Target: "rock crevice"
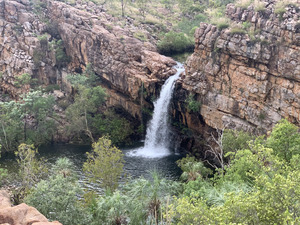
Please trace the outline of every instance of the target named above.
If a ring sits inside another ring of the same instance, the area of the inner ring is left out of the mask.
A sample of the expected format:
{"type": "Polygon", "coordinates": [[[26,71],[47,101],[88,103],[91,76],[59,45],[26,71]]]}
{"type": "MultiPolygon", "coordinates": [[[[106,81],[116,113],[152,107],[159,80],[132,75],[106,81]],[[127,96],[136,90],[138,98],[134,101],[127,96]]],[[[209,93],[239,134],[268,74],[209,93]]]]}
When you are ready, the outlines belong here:
{"type": "MultiPolygon", "coordinates": [[[[231,4],[227,5],[226,14],[238,26],[239,30],[231,28],[220,30],[214,25],[202,23],[195,33],[195,53],[188,59],[186,67],[186,76],[180,80],[180,85],[185,92],[184,96],[177,96],[178,102],[175,102],[175,110],[180,110],[183,116],[188,115],[187,111],[181,110],[184,107],[178,107],[189,94],[193,95],[203,104],[199,113],[208,126],[219,129],[228,128],[237,128],[259,133],[264,133],[269,130],[282,118],[287,118],[296,125],[300,126],[300,44],[299,21],[300,11],[299,6],[290,5],[286,7],[286,11],[281,17],[274,13],[274,2],[268,4],[264,12],[255,12],[253,5],[244,10],[231,4]],[[249,29],[242,29],[242,23],[247,23],[249,29]]],[[[186,124],[189,128],[193,124],[186,124]]],[[[197,131],[201,133],[201,126],[197,131]]]]}

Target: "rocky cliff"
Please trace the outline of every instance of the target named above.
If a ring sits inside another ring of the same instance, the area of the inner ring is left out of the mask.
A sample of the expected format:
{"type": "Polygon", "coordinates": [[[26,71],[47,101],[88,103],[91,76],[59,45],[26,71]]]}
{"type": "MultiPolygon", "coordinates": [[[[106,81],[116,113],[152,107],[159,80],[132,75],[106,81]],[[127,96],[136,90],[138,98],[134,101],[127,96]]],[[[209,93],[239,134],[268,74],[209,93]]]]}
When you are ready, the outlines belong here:
{"type": "Polygon", "coordinates": [[[101,77],[110,97],[107,102],[108,106],[121,106],[134,117],[139,118],[141,114],[140,99],[140,87],[143,85],[149,97],[156,92],[158,85],[169,76],[176,72],[171,68],[175,63],[172,59],[158,54],[155,47],[148,42],[143,42],[133,37],[130,31],[114,25],[112,18],[90,1],[84,10],[84,5],[71,6],[60,2],[47,0],[31,2],[27,0],[0,0],[0,55],[1,89],[15,97],[30,87],[25,85],[21,88],[15,87],[17,77],[26,73],[37,79],[40,84],[59,84],[63,90],[67,90],[66,74],[74,72],[80,72],[84,70],[87,64],[91,64],[96,74],[101,77]]]}
{"type": "Polygon", "coordinates": [[[300,126],[300,23],[299,19],[300,11],[299,4],[287,6],[284,15],[274,14],[274,2],[265,2],[265,9],[256,12],[252,4],[246,9],[239,8],[231,4],[227,5],[226,13],[231,21],[230,27],[222,30],[211,24],[201,23],[195,34],[195,50],[192,56],[186,62],[186,75],[179,81],[174,102],[174,117],[182,122],[195,132],[202,133],[206,126],[219,129],[228,128],[237,128],[259,133],[264,133],[272,128],[276,122],[283,118],[287,118],[296,125],[300,126]],[[198,112],[187,112],[187,99],[189,95],[196,101],[201,101],[201,106],[198,112]]]}
{"type": "Polygon", "coordinates": [[[62,224],[56,221],[52,222],[48,222],[48,219],[39,212],[38,211],[38,210],[23,203],[19,205],[11,207],[10,197],[7,191],[1,190],[0,191],[0,224],[5,225],[62,225],[62,224]]]}

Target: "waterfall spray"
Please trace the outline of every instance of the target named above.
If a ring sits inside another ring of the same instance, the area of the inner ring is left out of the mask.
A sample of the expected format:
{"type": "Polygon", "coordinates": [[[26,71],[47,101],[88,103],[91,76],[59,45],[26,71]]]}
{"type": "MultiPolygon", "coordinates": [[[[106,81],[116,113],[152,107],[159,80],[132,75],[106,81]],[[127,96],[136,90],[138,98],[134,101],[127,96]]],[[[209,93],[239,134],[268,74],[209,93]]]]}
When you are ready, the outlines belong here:
{"type": "Polygon", "coordinates": [[[130,156],[135,156],[146,157],[150,158],[163,157],[171,154],[170,149],[169,151],[170,145],[170,131],[168,121],[168,116],[169,106],[172,96],[176,80],[178,79],[180,74],[184,71],[183,65],[179,63],[176,64],[177,73],[174,75],[168,78],[162,87],[159,98],[154,102],[154,109],[153,116],[147,128],[145,143],[144,147],[130,152],[129,153],[130,156]]]}

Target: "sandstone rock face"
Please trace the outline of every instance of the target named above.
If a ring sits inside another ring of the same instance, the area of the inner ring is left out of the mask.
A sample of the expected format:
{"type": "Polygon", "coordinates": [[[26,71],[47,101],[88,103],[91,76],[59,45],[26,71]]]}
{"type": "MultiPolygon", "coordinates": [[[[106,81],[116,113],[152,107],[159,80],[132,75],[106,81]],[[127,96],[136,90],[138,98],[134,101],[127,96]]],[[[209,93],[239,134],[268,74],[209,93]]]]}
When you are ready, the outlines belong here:
{"type": "Polygon", "coordinates": [[[1,190],[0,193],[0,224],[13,225],[63,225],[57,221],[53,222],[49,222],[45,216],[44,216],[40,213],[34,208],[27,205],[23,203],[17,206],[11,207],[10,199],[9,194],[5,191],[1,190]]]}
{"type": "MultiPolygon", "coordinates": [[[[193,130],[197,130],[192,122],[186,119],[191,116],[184,109],[183,105],[184,96],[191,94],[203,103],[199,113],[202,123],[214,128],[238,128],[263,133],[269,130],[282,118],[286,118],[296,125],[300,126],[300,39],[299,20],[300,8],[295,6],[286,7],[286,12],[281,18],[274,13],[274,3],[267,3],[266,11],[256,13],[252,5],[245,10],[236,7],[232,4],[227,5],[227,15],[233,21],[240,24],[244,22],[252,26],[247,33],[231,33],[230,28],[221,31],[215,26],[202,22],[195,33],[195,53],[188,59],[186,67],[186,76],[181,79],[177,89],[181,89],[176,98],[175,107],[180,113],[181,120],[193,130]],[[251,28],[259,32],[251,35],[251,28]]],[[[201,132],[200,125],[197,131],[201,132]]]]}
{"type": "Polygon", "coordinates": [[[0,0],[0,71],[1,75],[0,82],[0,88],[16,97],[28,89],[28,87],[18,88],[15,86],[16,78],[24,73],[28,73],[34,78],[38,78],[43,83],[47,84],[56,82],[58,73],[57,68],[54,67],[55,63],[55,57],[51,51],[43,51],[43,47],[38,39],[38,35],[45,31],[45,24],[39,20],[37,16],[32,13],[32,9],[28,1],[14,1],[0,0]],[[36,54],[35,49],[40,49],[43,53],[44,57],[40,57],[39,65],[33,61],[36,54]]]}
{"type": "Polygon", "coordinates": [[[176,72],[172,67],[176,63],[172,59],[158,54],[155,47],[150,42],[143,42],[133,37],[131,32],[113,24],[113,19],[100,8],[92,3],[88,6],[78,4],[73,7],[63,3],[50,0],[44,0],[39,15],[35,14],[33,6],[25,0],[0,0],[0,56],[1,88],[12,95],[17,96],[25,89],[15,88],[16,77],[27,72],[44,84],[58,84],[62,87],[68,87],[65,77],[66,73],[76,72],[84,70],[87,64],[91,63],[95,72],[100,77],[107,88],[112,89],[107,91],[115,93],[112,99],[107,100],[108,106],[116,104],[123,107],[136,118],[140,117],[141,110],[138,110],[141,96],[140,91],[141,85],[150,94],[155,94],[159,84],[168,77],[176,72]],[[61,38],[69,61],[67,68],[62,69],[55,55],[55,50],[50,47],[50,43],[57,34],[61,38]],[[44,23],[42,19],[50,21],[52,28],[57,30],[58,34],[49,31],[49,26],[44,23]],[[41,35],[46,35],[47,41],[41,39],[41,35]]]}
{"type": "MultiPolygon", "coordinates": [[[[108,21],[103,13],[96,17],[91,14],[69,6],[60,2],[48,1],[48,15],[53,21],[57,22],[60,35],[65,44],[67,53],[71,58],[70,68],[83,68],[90,62],[93,66],[94,70],[102,79],[102,80],[110,85],[114,93],[126,96],[127,100],[117,97],[117,101],[109,99],[107,104],[112,104],[117,103],[119,98],[122,107],[135,116],[139,107],[139,98],[140,87],[143,85],[149,92],[154,93],[156,89],[155,84],[160,81],[175,73],[175,70],[171,68],[175,63],[172,59],[162,56],[155,52],[155,47],[149,43],[145,43],[135,38],[131,37],[129,32],[119,27],[115,27],[108,21]],[[132,105],[133,101],[135,106],[132,105]]],[[[116,99],[117,94],[110,98],[116,99]]]]}

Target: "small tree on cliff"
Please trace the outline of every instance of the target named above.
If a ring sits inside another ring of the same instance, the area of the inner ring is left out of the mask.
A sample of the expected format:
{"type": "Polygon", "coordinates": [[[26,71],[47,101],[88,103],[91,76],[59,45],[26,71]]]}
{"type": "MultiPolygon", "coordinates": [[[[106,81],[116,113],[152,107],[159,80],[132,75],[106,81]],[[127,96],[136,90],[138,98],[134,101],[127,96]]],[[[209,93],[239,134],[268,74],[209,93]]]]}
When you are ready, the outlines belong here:
{"type": "Polygon", "coordinates": [[[84,163],[83,168],[84,172],[89,176],[91,181],[94,182],[99,180],[103,188],[108,190],[112,190],[116,189],[118,185],[118,181],[123,171],[123,162],[124,164],[123,153],[119,149],[111,144],[111,140],[104,136],[105,137],[99,138],[98,142],[94,143],[92,152],[87,153],[87,161],[84,163]]]}
{"type": "Polygon", "coordinates": [[[90,64],[86,68],[85,72],[82,75],[78,74],[68,76],[68,80],[72,85],[76,92],[74,103],[67,108],[66,112],[67,118],[69,121],[68,131],[70,135],[80,136],[82,133],[89,137],[92,143],[94,139],[92,131],[93,124],[93,120],[92,120],[98,109],[104,101],[106,96],[105,91],[101,86],[97,86],[97,77],[93,71],[90,64]]]}

